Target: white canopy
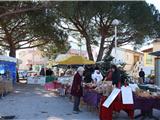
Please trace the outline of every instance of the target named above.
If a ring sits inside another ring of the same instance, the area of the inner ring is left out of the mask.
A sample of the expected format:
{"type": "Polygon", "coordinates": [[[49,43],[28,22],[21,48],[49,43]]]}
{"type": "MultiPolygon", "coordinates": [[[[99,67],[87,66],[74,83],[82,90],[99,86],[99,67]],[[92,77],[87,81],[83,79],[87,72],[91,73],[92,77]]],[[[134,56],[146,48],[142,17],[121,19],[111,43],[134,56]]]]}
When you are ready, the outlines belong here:
{"type": "Polygon", "coordinates": [[[13,57],[6,56],[0,55],[0,61],[2,61],[15,62],[16,64],[17,60],[17,59],[13,57]]]}

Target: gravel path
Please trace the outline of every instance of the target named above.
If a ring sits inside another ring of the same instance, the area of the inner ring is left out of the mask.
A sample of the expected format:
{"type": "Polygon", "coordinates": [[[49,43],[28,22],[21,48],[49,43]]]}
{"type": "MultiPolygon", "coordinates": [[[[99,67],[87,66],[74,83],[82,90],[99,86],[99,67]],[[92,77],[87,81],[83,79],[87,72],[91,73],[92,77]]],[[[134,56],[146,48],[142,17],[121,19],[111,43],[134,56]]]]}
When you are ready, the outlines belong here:
{"type": "MultiPolygon", "coordinates": [[[[85,106],[82,107],[82,112],[78,114],[74,114],[72,113],[72,109],[73,103],[66,97],[62,97],[56,96],[53,92],[49,92],[44,90],[43,87],[36,85],[29,85],[24,84],[20,85],[16,85],[15,88],[14,92],[9,94],[1,99],[0,100],[0,115],[14,115],[17,117],[13,120],[98,120],[98,116],[96,112],[89,112],[85,106]]],[[[121,111],[119,115],[115,120],[128,120],[127,114],[125,112],[121,111]]],[[[154,113],[156,116],[160,117],[160,112],[157,110],[155,110],[154,113]]],[[[140,113],[136,110],[136,114],[140,113]]],[[[150,119],[149,119],[147,120],[152,120],[150,119]]]]}

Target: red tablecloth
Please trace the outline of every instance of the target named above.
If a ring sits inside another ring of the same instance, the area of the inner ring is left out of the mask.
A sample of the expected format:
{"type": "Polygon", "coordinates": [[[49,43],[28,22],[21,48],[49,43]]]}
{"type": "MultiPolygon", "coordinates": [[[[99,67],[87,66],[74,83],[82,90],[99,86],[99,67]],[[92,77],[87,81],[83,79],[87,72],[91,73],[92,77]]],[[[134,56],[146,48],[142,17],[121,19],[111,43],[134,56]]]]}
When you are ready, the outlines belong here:
{"type": "Polygon", "coordinates": [[[44,85],[45,90],[49,90],[61,88],[62,86],[62,84],[55,81],[53,82],[49,82],[44,85]]]}
{"type": "Polygon", "coordinates": [[[132,104],[127,104],[127,105],[122,103],[122,101],[119,95],[118,97],[117,97],[110,106],[109,108],[104,107],[103,104],[106,99],[106,97],[102,96],[100,104],[100,116],[99,114],[100,120],[112,120],[112,111],[120,112],[120,110],[123,110],[127,112],[129,117],[131,118],[129,119],[133,119],[134,117],[134,105],[132,104]]]}

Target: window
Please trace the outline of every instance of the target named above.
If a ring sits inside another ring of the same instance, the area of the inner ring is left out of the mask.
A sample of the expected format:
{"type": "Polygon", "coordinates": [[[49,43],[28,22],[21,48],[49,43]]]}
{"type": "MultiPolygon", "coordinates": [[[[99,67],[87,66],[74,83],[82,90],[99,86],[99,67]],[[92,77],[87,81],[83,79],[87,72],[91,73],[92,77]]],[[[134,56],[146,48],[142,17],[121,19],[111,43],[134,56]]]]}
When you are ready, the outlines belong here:
{"type": "Polygon", "coordinates": [[[148,54],[146,54],[146,64],[148,65],[152,65],[152,56],[148,54]]]}

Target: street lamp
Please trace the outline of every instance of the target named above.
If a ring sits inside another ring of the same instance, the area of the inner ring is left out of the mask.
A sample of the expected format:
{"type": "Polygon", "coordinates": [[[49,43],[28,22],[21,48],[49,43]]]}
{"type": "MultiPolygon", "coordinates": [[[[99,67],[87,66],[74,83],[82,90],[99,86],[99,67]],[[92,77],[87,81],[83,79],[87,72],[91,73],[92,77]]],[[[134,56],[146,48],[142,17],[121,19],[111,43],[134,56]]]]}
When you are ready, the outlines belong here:
{"type": "Polygon", "coordinates": [[[115,18],[112,22],[112,25],[115,26],[115,61],[116,63],[117,51],[117,27],[120,23],[120,21],[116,19],[115,18]]]}

